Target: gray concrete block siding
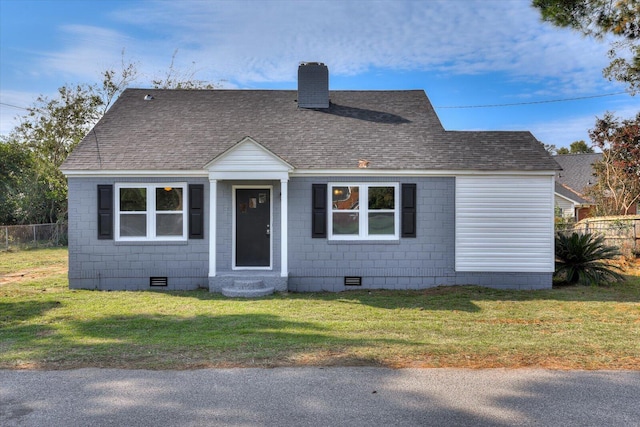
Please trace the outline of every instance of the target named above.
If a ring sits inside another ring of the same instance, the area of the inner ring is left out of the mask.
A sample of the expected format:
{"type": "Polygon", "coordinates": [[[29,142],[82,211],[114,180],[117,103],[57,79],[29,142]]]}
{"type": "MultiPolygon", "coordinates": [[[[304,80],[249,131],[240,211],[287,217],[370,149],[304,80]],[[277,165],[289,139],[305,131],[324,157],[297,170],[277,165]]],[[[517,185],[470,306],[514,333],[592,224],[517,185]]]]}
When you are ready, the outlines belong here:
{"type": "Polygon", "coordinates": [[[168,179],[148,178],[69,178],[69,283],[71,288],[122,290],[146,290],[150,289],[187,290],[206,288],[216,292],[236,279],[261,279],[279,291],[312,292],[326,291],[335,292],[354,289],[421,289],[442,285],[477,285],[509,289],[542,289],[551,287],[551,273],[480,273],[455,271],[455,177],[350,178],[337,176],[333,177],[294,177],[289,182],[288,250],[289,278],[280,278],[280,183],[276,181],[218,181],[217,186],[216,277],[209,278],[209,181],[205,178],[168,179]],[[119,182],[179,182],[205,184],[205,239],[192,239],[185,242],[120,242],[97,239],[97,185],[119,182]],[[400,238],[396,241],[333,241],[311,237],[311,184],[331,182],[367,182],[413,183],[417,184],[417,238],[400,238]],[[232,270],[232,190],[234,185],[273,185],[272,248],[273,262],[271,271],[250,271],[232,270]],[[168,286],[161,288],[150,287],[150,277],[168,277],[168,286]],[[344,286],[344,276],[362,277],[362,286],[344,286]]]}
{"type": "MultiPolygon", "coordinates": [[[[190,184],[205,184],[205,206],[208,206],[208,180],[192,178],[165,179],[149,178],[77,178],[69,177],[69,288],[121,290],[145,290],[149,289],[190,290],[208,286],[208,239],[194,239],[183,242],[117,242],[113,240],[97,240],[97,185],[127,182],[155,183],[186,182],[190,184]],[[167,277],[168,286],[155,288],[150,286],[150,277],[167,277]]],[[[205,225],[208,221],[208,212],[205,212],[205,225]]]]}
{"type": "Polygon", "coordinates": [[[289,201],[290,211],[295,213],[289,215],[289,290],[303,292],[329,291],[334,292],[355,289],[421,289],[443,285],[478,285],[514,289],[541,289],[551,287],[551,273],[461,273],[455,271],[455,177],[401,178],[376,178],[358,179],[335,176],[319,178],[294,178],[289,185],[290,197],[289,201]],[[375,241],[369,242],[333,241],[311,237],[311,185],[332,182],[384,182],[415,183],[417,187],[417,238],[401,238],[397,241],[375,241]],[[344,276],[362,277],[362,286],[344,286],[344,276]]]}

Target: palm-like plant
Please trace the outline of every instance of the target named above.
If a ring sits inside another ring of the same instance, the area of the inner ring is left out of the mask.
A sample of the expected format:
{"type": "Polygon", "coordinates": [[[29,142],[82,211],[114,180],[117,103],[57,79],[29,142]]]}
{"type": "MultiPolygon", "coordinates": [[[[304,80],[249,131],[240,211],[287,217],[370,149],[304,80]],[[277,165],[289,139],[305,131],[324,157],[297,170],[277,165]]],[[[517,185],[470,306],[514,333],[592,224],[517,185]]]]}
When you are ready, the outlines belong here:
{"type": "Polygon", "coordinates": [[[620,254],[617,248],[605,245],[603,236],[592,234],[582,234],[574,232],[570,234],[557,233],[555,241],[556,270],[555,275],[564,279],[567,283],[594,284],[604,283],[612,281],[623,281],[624,277],[614,270],[621,270],[620,267],[606,261],[612,259],[620,254]]]}

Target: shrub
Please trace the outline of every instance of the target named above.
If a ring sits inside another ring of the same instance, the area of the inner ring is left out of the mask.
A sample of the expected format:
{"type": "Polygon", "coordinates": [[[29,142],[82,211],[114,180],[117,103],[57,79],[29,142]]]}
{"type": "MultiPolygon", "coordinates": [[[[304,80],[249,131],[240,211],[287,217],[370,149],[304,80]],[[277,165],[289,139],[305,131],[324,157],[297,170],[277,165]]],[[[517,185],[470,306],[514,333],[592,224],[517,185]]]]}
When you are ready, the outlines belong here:
{"type": "Polygon", "coordinates": [[[618,266],[607,262],[620,254],[617,248],[605,245],[603,235],[574,233],[557,233],[555,241],[555,254],[556,258],[555,269],[555,276],[571,284],[575,283],[596,285],[613,281],[623,281],[624,277],[614,270],[621,270],[618,266]]]}

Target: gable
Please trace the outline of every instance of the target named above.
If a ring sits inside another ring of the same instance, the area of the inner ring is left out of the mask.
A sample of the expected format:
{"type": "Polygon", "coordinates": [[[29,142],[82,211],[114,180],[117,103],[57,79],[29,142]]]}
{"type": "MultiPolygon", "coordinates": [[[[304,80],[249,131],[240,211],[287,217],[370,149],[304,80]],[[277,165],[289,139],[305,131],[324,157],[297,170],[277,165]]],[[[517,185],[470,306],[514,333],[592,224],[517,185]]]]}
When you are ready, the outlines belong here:
{"type": "Polygon", "coordinates": [[[271,173],[274,177],[281,178],[286,178],[288,174],[294,167],[277,156],[250,137],[245,137],[232,147],[214,159],[205,166],[212,178],[221,179],[247,179],[248,176],[258,173],[260,178],[264,179],[266,173],[271,173]]]}

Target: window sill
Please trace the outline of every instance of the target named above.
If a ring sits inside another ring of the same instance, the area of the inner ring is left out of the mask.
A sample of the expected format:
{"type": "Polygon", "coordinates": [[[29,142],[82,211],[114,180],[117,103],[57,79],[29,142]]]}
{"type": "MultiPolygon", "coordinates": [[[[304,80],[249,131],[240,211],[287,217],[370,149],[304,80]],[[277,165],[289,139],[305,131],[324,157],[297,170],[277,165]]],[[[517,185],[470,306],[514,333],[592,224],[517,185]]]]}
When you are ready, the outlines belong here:
{"type": "Polygon", "coordinates": [[[400,245],[400,239],[388,240],[368,240],[362,239],[364,240],[327,240],[327,243],[331,245],[400,245]]]}
{"type": "Polygon", "coordinates": [[[153,241],[114,241],[115,246],[156,246],[160,245],[165,246],[184,246],[188,245],[188,240],[180,241],[170,241],[157,240],[153,241]]]}

